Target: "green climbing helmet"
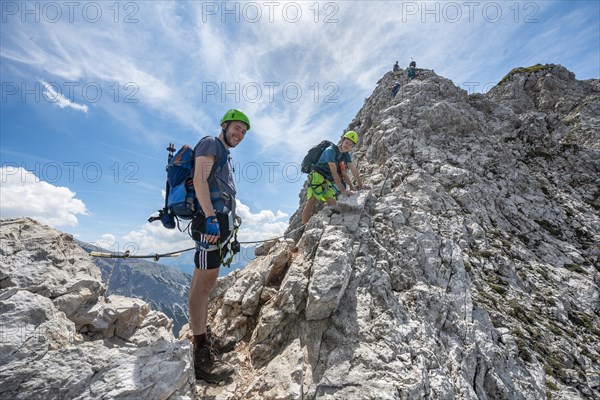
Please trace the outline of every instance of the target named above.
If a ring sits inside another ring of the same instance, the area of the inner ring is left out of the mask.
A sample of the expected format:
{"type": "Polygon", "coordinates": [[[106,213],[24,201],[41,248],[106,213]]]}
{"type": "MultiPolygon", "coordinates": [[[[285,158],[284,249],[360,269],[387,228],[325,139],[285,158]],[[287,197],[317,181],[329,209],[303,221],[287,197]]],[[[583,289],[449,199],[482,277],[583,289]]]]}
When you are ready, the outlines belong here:
{"type": "Polygon", "coordinates": [[[246,114],[239,110],[235,109],[230,109],[225,113],[220,122],[221,125],[225,122],[230,121],[239,121],[243,122],[248,126],[247,130],[250,130],[250,124],[249,119],[246,114]]]}
{"type": "Polygon", "coordinates": [[[343,136],[343,138],[347,138],[350,139],[355,145],[358,141],[358,134],[354,131],[347,131],[343,136]]]}

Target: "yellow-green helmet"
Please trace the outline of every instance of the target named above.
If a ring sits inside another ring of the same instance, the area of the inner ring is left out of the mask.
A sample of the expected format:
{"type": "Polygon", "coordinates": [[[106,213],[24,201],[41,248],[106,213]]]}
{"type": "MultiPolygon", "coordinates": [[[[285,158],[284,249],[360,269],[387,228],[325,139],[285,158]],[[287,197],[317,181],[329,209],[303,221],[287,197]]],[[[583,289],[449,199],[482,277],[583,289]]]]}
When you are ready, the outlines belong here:
{"type": "Polygon", "coordinates": [[[347,138],[351,140],[352,142],[356,144],[358,141],[358,134],[354,131],[347,131],[343,136],[343,138],[347,138]]]}
{"type": "Polygon", "coordinates": [[[243,122],[248,126],[247,130],[250,130],[250,124],[249,119],[246,114],[239,110],[235,109],[230,109],[225,113],[220,122],[221,125],[225,122],[230,121],[239,121],[243,122]]]}

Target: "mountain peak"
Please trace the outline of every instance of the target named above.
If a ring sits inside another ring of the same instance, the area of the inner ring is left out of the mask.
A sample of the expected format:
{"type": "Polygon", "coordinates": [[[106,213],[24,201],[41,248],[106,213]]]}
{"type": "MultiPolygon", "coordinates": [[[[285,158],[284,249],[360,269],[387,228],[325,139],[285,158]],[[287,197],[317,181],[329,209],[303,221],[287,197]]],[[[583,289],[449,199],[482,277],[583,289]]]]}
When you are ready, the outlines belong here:
{"type": "MultiPolygon", "coordinates": [[[[598,243],[600,239],[598,90],[594,82],[577,81],[564,67],[551,65],[527,71],[517,71],[486,94],[469,94],[432,70],[419,69],[417,79],[409,80],[402,73],[387,72],[347,128],[359,132],[359,139],[352,156],[369,188],[313,216],[303,231],[296,233],[294,243],[280,243],[239,272],[219,282],[211,313],[224,332],[242,339],[239,350],[247,359],[232,359],[243,372],[234,392],[247,399],[260,393],[263,398],[321,398],[494,398],[521,399],[569,396],[588,398],[600,395],[598,383],[600,354],[589,346],[598,337],[598,243]],[[279,275],[279,286],[268,285],[266,276],[279,275]],[[394,98],[391,93],[396,81],[402,85],[394,98]]],[[[303,201],[292,218],[288,231],[298,230],[303,201]]],[[[201,387],[204,395],[224,394],[218,388],[201,387]]]]}

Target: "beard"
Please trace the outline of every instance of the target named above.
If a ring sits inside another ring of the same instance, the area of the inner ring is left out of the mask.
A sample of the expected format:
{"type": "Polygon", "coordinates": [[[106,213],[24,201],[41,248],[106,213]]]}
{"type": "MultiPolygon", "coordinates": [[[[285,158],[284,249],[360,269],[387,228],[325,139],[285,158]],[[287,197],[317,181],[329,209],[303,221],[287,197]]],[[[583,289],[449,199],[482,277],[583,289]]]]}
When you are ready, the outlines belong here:
{"type": "Polygon", "coordinates": [[[237,146],[240,142],[236,140],[235,139],[233,135],[227,130],[225,133],[227,141],[226,139],[226,141],[229,145],[229,147],[233,148],[237,146]]]}

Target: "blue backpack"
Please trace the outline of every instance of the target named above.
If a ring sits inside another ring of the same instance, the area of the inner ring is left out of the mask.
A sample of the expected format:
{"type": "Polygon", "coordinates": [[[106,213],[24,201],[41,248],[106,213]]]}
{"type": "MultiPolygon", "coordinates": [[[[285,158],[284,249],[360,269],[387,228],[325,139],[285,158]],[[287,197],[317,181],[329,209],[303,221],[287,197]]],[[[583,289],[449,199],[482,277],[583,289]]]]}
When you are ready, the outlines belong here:
{"type": "MultiPolygon", "coordinates": [[[[168,162],[166,169],[167,173],[165,205],[162,209],[158,211],[159,215],[148,219],[149,223],[159,219],[165,228],[174,229],[178,224],[179,219],[187,220],[191,220],[194,216],[201,208],[197,200],[193,184],[193,176],[195,159],[194,154],[194,150],[188,145],[182,146],[174,155],[175,147],[170,143],[168,149],[169,153],[168,162]]],[[[214,164],[210,173],[211,175],[219,172],[227,161],[227,153],[214,164]]]]}

